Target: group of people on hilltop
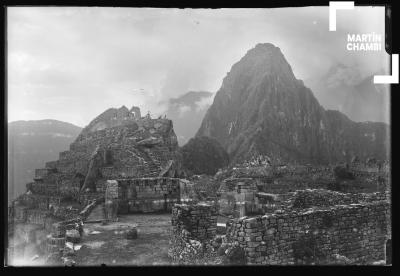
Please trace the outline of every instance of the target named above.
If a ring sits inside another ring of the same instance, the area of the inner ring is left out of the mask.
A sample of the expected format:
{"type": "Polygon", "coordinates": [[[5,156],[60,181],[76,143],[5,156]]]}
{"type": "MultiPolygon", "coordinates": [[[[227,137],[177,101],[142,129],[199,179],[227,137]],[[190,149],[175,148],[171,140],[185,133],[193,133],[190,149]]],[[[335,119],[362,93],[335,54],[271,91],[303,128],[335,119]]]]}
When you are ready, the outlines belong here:
{"type": "MultiPolygon", "coordinates": [[[[147,119],[151,119],[151,114],[149,110],[145,117],[147,119]]],[[[163,118],[161,114],[158,118],[159,119],[166,119],[167,118],[165,113],[163,118]]]]}

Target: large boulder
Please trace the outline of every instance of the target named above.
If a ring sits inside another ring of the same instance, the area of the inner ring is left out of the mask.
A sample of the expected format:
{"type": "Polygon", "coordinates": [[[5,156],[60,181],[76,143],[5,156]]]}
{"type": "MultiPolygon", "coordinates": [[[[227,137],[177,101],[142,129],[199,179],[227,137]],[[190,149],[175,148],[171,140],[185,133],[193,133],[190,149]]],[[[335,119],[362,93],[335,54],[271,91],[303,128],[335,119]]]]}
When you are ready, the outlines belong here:
{"type": "Polygon", "coordinates": [[[134,227],[130,229],[127,233],[127,239],[137,239],[138,235],[138,232],[136,227],[134,227]]]}

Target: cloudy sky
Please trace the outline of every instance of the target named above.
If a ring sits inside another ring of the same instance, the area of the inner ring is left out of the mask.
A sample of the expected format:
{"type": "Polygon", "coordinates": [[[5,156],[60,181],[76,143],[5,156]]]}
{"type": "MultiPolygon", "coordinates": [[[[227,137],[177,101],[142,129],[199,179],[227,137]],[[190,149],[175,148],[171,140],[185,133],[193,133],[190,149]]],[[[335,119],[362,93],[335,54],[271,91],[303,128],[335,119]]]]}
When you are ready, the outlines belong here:
{"type": "Polygon", "coordinates": [[[83,127],[99,114],[110,107],[139,105],[145,114],[149,109],[153,115],[162,114],[167,107],[165,103],[172,97],[177,97],[191,90],[216,92],[221,85],[222,80],[233,64],[258,43],[270,42],[279,47],[292,67],[297,78],[304,79],[314,78],[323,74],[336,64],[341,63],[354,67],[362,75],[372,74],[387,65],[387,55],[383,52],[350,52],[346,50],[347,33],[375,33],[384,35],[384,7],[358,7],[351,11],[339,11],[337,18],[337,32],[328,32],[328,7],[283,8],[279,9],[161,9],[139,8],[94,8],[14,7],[8,9],[8,121],[46,119],[56,119],[72,123],[83,127]]]}

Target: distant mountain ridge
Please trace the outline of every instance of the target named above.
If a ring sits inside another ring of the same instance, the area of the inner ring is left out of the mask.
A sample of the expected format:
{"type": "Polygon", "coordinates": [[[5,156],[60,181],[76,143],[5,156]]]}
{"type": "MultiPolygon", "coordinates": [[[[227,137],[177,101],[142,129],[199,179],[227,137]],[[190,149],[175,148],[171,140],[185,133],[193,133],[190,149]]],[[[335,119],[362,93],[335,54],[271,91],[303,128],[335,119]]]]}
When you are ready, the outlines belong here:
{"type": "Polygon", "coordinates": [[[378,71],[371,75],[362,78],[358,68],[345,65],[339,63],[329,69],[324,75],[309,79],[305,81],[306,85],[313,91],[316,97],[323,106],[328,109],[338,110],[344,113],[351,119],[358,122],[365,121],[381,122],[390,123],[389,108],[390,99],[389,90],[389,85],[383,84],[374,84],[373,79],[373,75],[386,75],[383,69],[378,71]]]}
{"type": "Polygon", "coordinates": [[[33,179],[35,169],[42,167],[45,162],[50,161],[58,157],[58,153],[67,149],[70,143],[74,141],[83,128],[62,121],[46,119],[47,120],[16,121],[8,123],[8,197],[9,201],[25,191],[25,185],[33,179]]]}
{"type": "Polygon", "coordinates": [[[217,139],[227,151],[233,163],[246,159],[256,154],[267,155],[276,162],[294,162],[319,164],[346,161],[357,155],[361,158],[374,157],[381,160],[386,160],[388,156],[389,141],[388,137],[389,125],[382,123],[375,123],[369,122],[355,123],[343,114],[337,111],[327,111],[322,107],[314,96],[311,90],[304,85],[303,81],[296,79],[291,68],[279,48],[269,43],[255,45],[253,49],[249,50],[241,60],[233,65],[223,82],[204,118],[196,136],[208,136],[217,139]]]}
{"type": "Polygon", "coordinates": [[[204,91],[190,91],[178,97],[170,99],[168,103],[168,109],[166,112],[167,117],[173,120],[174,125],[174,129],[178,138],[178,141],[181,146],[185,145],[189,140],[189,139],[194,137],[196,133],[207,110],[212,102],[213,93],[204,91]]]}

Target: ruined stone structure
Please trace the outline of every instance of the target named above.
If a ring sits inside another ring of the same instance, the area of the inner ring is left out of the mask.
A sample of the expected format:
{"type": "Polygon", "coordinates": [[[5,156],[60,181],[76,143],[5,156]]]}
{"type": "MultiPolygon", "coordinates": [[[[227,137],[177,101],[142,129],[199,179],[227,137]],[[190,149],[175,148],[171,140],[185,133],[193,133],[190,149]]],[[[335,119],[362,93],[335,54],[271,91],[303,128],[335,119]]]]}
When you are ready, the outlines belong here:
{"type": "Polygon", "coordinates": [[[193,184],[183,179],[163,177],[157,177],[155,178],[145,178],[123,179],[108,181],[106,185],[106,202],[111,201],[116,202],[117,208],[119,214],[133,213],[144,212],[142,213],[155,212],[170,212],[174,203],[189,202],[195,199],[192,187],[193,184]]]}
{"type": "Polygon", "coordinates": [[[172,210],[172,224],[173,232],[177,233],[184,236],[188,239],[193,239],[204,242],[205,241],[210,240],[215,237],[216,233],[217,221],[217,211],[215,206],[207,204],[202,204],[200,203],[195,205],[181,204],[175,204],[172,210]]]}
{"type": "MultiPolygon", "coordinates": [[[[232,243],[237,242],[245,251],[248,264],[277,264],[281,265],[292,264],[329,264],[342,263],[344,259],[346,264],[371,264],[377,261],[385,260],[385,245],[387,240],[391,238],[390,211],[390,202],[378,197],[367,197],[366,201],[361,200],[356,204],[327,206],[329,202],[318,208],[289,208],[283,211],[250,218],[244,217],[231,220],[228,224],[227,239],[232,243]]],[[[335,198],[330,203],[334,204],[339,203],[335,198]]],[[[309,205],[322,205],[318,201],[309,205]]]]}
{"type": "Polygon", "coordinates": [[[172,229],[169,252],[169,255],[173,261],[185,264],[194,264],[200,259],[204,257],[205,252],[210,251],[211,242],[216,235],[217,229],[217,207],[213,205],[201,203],[203,204],[175,204],[172,209],[172,217],[171,221],[172,225],[172,229]]]}
{"type": "Polygon", "coordinates": [[[268,163],[262,165],[245,162],[216,175],[222,181],[218,193],[218,201],[220,208],[220,213],[226,215],[231,215],[238,217],[249,215],[263,214],[284,208],[291,205],[285,201],[290,199],[296,191],[312,189],[319,189],[338,190],[342,192],[354,194],[379,193],[383,194],[390,191],[389,170],[385,167],[381,166],[379,170],[377,166],[373,165],[369,166],[350,166],[349,171],[355,178],[351,180],[338,180],[335,176],[333,167],[329,166],[289,165],[271,165],[268,163]]]}
{"type": "MultiPolygon", "coordinates": [[[[15,229],[23,228],[27,225],[38,225],[43,233],[51,233],[51,224],[55,222],[69,221],[75,219],[107,220],[112,221],[116,219],[117,213],[165,211],[171,210],[171,204],[181,202],[181,198],[187,200],[190,183],[178,179],[185,175],[181,168],[181,158],[178,148],[177,139],[173,129],[172,121],[167,119],[153,119],[148,116],[142,119],[139,107],[133,107],[130,111],[124,106],[118,109],[113,108],[109,109],[97,117],[87,126],[70,146],[70,150],[59,153],[59,160],[47,162],[44,168],[35,170],[34,182],[26,184],[27,192],[15,200],[9,210],[9,235],[15,239],[10,238],[11,242],[23,240],[15,229]],[[90,214],[94,211],[97,215],[90,214]]],[[[53,253],[49,248],[61,248],[62,237],[52,234],[48,241],[42,239],[42,252],[53,253]]],[[[10,252],[17,248],[25,248],[29,243],[10,244],[10,252]]]]}
{"type": "MultiPolygon", "coordinates": [[[[59,160],[46,163],[45,168],[36,170],[34,181],[26,185],[28,191],[15,200],[9,211],[9,257],[29,255],[33,252],[46,254],[56,261],[70,253],[65,245],[67,241],[78,241],[82,234],[82,223],[97,221],[116,221],[118,215],[130,213],[172,212],[172,227],[170,255],[173,260],[193,264],[209,253],[212,260],[216,254],[217,224],[217,213],[236,217],[228,222],[223,244],[232,244],[219,250],[225,252],[237,252],[243,250],[247,264],[333,264],[337,263],[368,264],[388,258],[385,253],[386,241],[391,240],[390,215],[390,187],[388,167],[371,164],[361,165],[351,164],[350,169],[357,179],[348,181],[345,193],[328,190],[337,180],[331,167],[288,165],[272,166],[267,159],[243,166],[238,166],[217,174],[222,183],[218,191],[218,199],[211,203],[198,203],[191,181],[185,180],[176,138],[171,121],[166,119],[151,119],[149,115],[142,118],[139,109],[134,106],[130,111],[125,107],[118,109],[109,109],[91,122],[71,145],[69,151],[61,152],[59,160]]],[[[138,237],[133,232],[131,238],[138,237]]]]}
{"type": "Polygon", "coordinates": [[[233,215],[237,217],[243,216],[247,213],[252,213],[258,204],[256,196],[255,196],[258,191],[255,181],[251,178],[231,178],[225,180],[221,185],[218,191],[219,196],[220,194],[219,203],[219,212],[222,214],[226,214],[233,215]]]}
{"type": "MultiPolygon", "coordinates": [[[[258,193],[276,207],[268,210],[262,209],[262,215],[246,216],[230,219],[227,223],[226,233],[222,237],[223,242],[217,246],[221,247],[223,252],[243,250],[247,264],[285,265],[308,264],[371,264],[385,260],[390,263],[391,255],[390,251],[391,231],[390,192],[360,193],[343,193],[321,189],[306,189],[279,195],[258,193]]],[[[218,211],[214,205],[174,205],[172,212],[172,229],[171,256],[176,260],[189,260],[193,262],[204,257],[201,252],[216,252],[215,248],[210,250],[207,244],[214,243],[215,232],[207,230],[214,229],[213,213],[218,211]],[[198,248],[192,245],[198,243],[198,248]]],[[[265,202],[260,199],[256,205],[262,206],[265,202]]],[[[219,205],[219,212],[223,212],[224,206],[219,205]]],[[[233,180],[225,183],[229,185],[237,181],[233,180]]]]}

